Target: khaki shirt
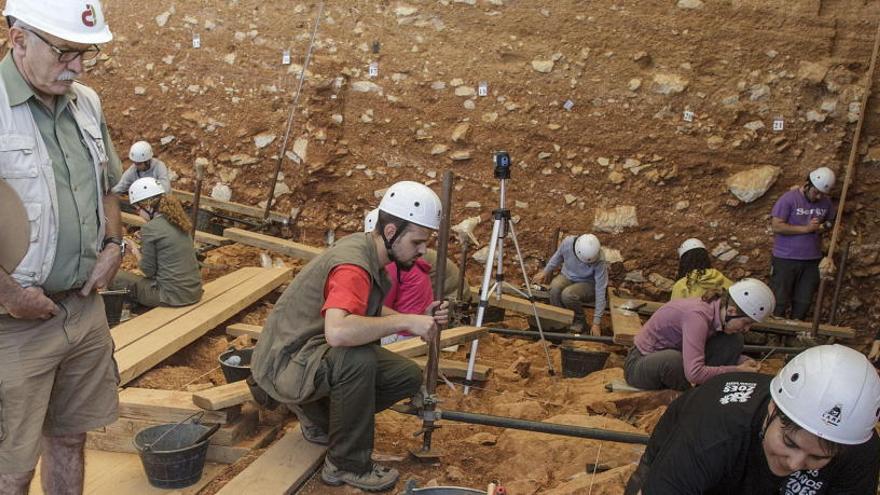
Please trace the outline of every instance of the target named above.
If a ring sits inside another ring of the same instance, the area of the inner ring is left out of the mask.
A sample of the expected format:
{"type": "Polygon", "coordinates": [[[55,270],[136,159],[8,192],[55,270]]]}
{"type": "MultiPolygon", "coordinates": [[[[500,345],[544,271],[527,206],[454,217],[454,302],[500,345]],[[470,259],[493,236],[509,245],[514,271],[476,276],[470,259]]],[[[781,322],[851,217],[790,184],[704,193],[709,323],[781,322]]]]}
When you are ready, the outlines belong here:
{"type": "MultiPolygon", "coordinates": [[[[29,107],[45,144],[52,163],[57,192],[59,217],[58,222],[59,229],[56,255],[53,266],[43,287],[47,294],[85,285],[98,257],[96,250],[99,223],[97,205],[103,191],[96,191],[94,164],[68,105],[75,96],[72,91],[55,99],[55,109],[49,109],[41,102],[19,72],[10,52],[0,63],[0,74],[7,89],[10,107],[26,103],[29,107]]],[[[102,117],[101,130],[109,159],[105,184],[115,184],[122,175],[122,166],[109,135],[106,123],[102,117]]]]}

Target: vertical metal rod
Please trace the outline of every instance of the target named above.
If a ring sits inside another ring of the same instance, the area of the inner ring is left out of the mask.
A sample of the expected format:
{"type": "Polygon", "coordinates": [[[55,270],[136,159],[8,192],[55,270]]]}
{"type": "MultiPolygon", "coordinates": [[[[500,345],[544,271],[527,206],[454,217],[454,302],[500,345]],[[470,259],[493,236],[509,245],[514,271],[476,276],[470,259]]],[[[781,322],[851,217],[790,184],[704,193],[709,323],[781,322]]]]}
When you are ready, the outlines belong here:
{"type": "MultiPolygon", "coordinates": [[[[453,173],[448,170],[444,173],[441,199],[442,213],[439,234],[435,273],[435,278],[433,282],[434,301],[442,301],[445,293],[445,278],[450,218],[451,214],[451,200],[453,180],[453,173]]],[[[440,336],[438,331],[428,344],[428,359],[425,374],[425,385],[427,396],[433,400],[426,401],[424,409],[428,411],[434,411],[436,406],[433,397],[436,391],[436,386],[438,377],[440,336]]],[[[423,439],[422,452],[431,452],[432,433],[434,428],[434,420],[423,419],[423,439]]]]}
{"type": "Polygon", "coordinates": [[[837,320],[837,314],[840,292],[841,290],[851,243],[848,241],[843,244],[835,281],[835,286],[832,298],[829,323],[836,326],[837,320]]]}
{"type": "MultiPolygon", "coordinates": [[[[494,256],[498,241],[498,234],[503,220],[497,215],[493,224],[493,228],[486,260],[484,273],[481,286],[475,326],[481,327],[483,322],[485,311],[488,304],[489,288],[492,272],[494,256]]],[[[472,342],[465,383],[464,394],[467,395],[470,389],[469,384],[472,380],[479,340],[475,338],[472,342]]]]}
{"type": "Polygon", "coordinates": [[[460,303],[464,298],[464,290],[470,291],[470,288],[465,286],[467,282],[466,275],[466,268],[470,241],[467,236],[462,236],[461,241],[462,246],[460,266],[460,272],[459,274],[457,299],[460,303]]]}
{"type": "Polygon", "coordinates": [[[200,206],[200,200],[202,192],[202,188],[204,172],[204,166],[200,163],[195,164],[196,180],[194,188],[194,193],[191,216],[192,220],[191,230],[190,232],[193,244],[195,244],[197,226],[198,214],[200,206]]]}
{"type": "Polygon", "coordinates": [[[324,7],[323,0],[319,5],[319,9],[316,18],[305,60],[301,71],[297,89],[294,100],[291,105],[284,137],[277,161],[271,186],[269,191],[263,218],[264,222],[268,221],[274,198],[274,193],[289,140],[290,135],[296,110],[304,82],[306,72],[309,65],[314,45],[315,38],[319,27],[324,7]]]}

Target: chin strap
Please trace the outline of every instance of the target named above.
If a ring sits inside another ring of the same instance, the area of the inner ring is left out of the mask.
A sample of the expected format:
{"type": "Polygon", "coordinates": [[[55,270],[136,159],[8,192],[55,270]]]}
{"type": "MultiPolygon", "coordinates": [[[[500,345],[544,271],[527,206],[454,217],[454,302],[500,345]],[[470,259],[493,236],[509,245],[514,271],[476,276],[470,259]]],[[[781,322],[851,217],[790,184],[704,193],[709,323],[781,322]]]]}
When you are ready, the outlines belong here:
{"type": "Polygon", "coordinates": [[[409,223],[408,221],[404,221],[400,225],[390,240],[386,238],[383,230],[381,234],[389,260],[394,262],[398,271],[398,283],[402,282],[399,274],[403,271],[408,271],[409,268],[404,268],[393,252],[393,245],[406,229],[409,223]]]}

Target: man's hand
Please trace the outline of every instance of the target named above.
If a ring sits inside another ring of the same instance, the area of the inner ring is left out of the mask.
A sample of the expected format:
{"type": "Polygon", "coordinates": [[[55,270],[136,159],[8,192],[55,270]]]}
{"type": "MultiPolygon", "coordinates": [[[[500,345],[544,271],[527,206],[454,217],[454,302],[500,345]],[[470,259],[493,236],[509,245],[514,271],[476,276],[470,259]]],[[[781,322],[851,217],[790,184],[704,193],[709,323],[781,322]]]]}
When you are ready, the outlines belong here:
{"type": "Polygon", "coordinates": [[[439,328],[447,325],[449,321],[448,312],[449,305],[448,301],[433,301],[425,311],[425,315],[433,317],[435,323],[439,328]]]}
{"type": "Polygon", "coordinates": [[[107,287],[113,279],[121,263],[121,258],[120,247],[116,244],[112,243],[108,243],[98,255],[95,266],[87,282],[79,293],[84,297],[91,293],[94,289],[103,289],[107,287]]]}
{"type": "Polygon", "coordinates": [[[541,284],[544,282],[545,278],[545,273],[544,271],[540,271],[533,277],[532,282],[534,284],[541,284]]]}
{"type": "Polygon", "coordinates": [[[836,268],[834,262],[830,257],[826,256],[827,257],[823,257],[819,264],[819,272],[822,277],[828,278],[832,277],[834,273],[836,268]]]}
{"type": "Polygon", "coordinates": [[[12,317],[19,319],[48,319],[57,314],[59,310],[56,304],[50,299],[46,297],[42,289],[38,287],[21,288],[13,297],[3,303],[3,305],[12,317]]]}
{"type": "Polygon", "coordinates": [[[754,359],[748,358],[736,367],[738,371],[745,372],[759,372],[760,366],[754,359]]]}
{"type": "Polygon", "coordinates": [[[821,223],[818,218],[811,218],[808,224],[803,225],[804,233],[810,233],[818,231],[821,227],[821,223]]]}
{"type": "Polygon", "coordinates": [[[407,328],[410,333],[420,336],[423,341],[427,342],[431,340],[438,331],[438,327],[434,319],[434,317],[426,315],[414,315],[405,315],[408,317],[407,328]]]}
{"type": "Polygon", "coordinates": [[[591,325],[590,330],[590,334],[593,336],[600,336],[601,334],[601,328],[599,324],[593,324],[591,325]]]}
{"type": "Polygon", "coordinates": [[[877,361],[880,357],[880,340],[874,340],[870,351],[868,355],[868,359],[872,361],[877,361]]]}

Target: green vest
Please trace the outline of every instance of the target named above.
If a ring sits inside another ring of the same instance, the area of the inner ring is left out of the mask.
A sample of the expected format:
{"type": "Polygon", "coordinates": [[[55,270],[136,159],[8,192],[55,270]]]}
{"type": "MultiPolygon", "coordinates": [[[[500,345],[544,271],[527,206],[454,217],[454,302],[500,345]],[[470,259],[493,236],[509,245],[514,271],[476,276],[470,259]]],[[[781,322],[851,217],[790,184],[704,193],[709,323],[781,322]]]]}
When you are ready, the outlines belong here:
{"type": "Polygon", "coordinates": [[[385,297],[391,285],[384,269],[380,264],[371,233],[356,233],[342,239],[305,266],[278,300],[269,316],[253,354],[252,373],[257,384],[276,400],[286,403],[299,403],[307,399],[314,391],[314,377],[324,355],[329,349],[324,332],[324,319],[320,311],[325,303],[324,290],[329,274],[337,266],[345,264],[357,265],[367,271],[371,280],[366,316],[380,316],[385,297]],[[295,389],[277,390],[274,384],[276,377],[280,372],[295,376],[295,389]]]}

